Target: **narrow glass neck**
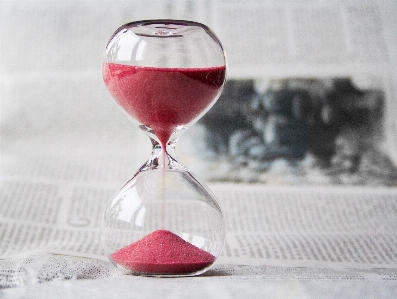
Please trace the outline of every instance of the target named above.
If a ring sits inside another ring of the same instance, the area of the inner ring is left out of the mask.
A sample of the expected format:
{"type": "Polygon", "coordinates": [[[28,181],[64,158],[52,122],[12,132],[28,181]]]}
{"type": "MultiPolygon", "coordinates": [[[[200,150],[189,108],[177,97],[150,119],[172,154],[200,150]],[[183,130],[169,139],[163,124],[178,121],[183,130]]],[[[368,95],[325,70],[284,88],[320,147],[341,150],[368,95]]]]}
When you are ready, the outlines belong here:
{"type": "Polygon", "coordinates": [[[176,140],[167,143],[164,151],[156,139],[151,138],[152,146],[152,151],[151,155],[145,164],[141,167],[140,171],[151,170],[173,170],[186,171],[187,169],[183,164],[177,161],[175,152],[176,140]]]}

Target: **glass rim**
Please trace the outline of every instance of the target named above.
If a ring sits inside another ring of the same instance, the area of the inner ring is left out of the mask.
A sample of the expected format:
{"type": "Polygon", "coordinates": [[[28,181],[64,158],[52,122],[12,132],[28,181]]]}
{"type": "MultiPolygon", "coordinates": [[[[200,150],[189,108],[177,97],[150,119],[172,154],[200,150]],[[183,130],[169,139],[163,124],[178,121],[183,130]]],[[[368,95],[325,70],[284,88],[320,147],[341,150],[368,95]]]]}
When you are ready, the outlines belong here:
{"type": "MultiPolygon", "coordinates": [[[[220,44],[223,49],[219,39],[215,33],[206,25],[202,23],[195,21],[179,19],[144,19],[146,20],[141,20],[129,22],[122,25],[116,29],[110,38],[107,44],[108,45],[111,41],[120,31],[124,29],[128,29],[132,27],[140,27],[148,25],[157,24],[172,24],[179,25],[194,26],[199,27],[203,29],[214,39],[220,44]]],[[[164,35],[139,34],[135,33],[136,34],[142,36],[157,38],[170,38],[181,37],[184,36],[180,34],[164,35]]]]}

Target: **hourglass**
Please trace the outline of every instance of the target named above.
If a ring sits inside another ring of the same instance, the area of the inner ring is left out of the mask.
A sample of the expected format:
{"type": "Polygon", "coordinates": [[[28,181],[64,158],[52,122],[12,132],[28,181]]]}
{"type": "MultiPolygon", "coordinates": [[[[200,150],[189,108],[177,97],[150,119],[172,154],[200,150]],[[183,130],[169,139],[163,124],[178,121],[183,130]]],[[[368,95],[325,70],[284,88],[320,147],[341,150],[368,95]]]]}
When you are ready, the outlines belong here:
{"type": "Polygon", "coordinates": [[[207,271],[214,263],[222,251],[225,235],[224,222],[221,210],[213,194],[204,183],[198,179],[176,158],[175,151],[176,142],[180,135],[209,110],[219,97],[225,81],[226,65],[225,55],[221,43],[214,33],[206,26],[197,22],[174,20],[148,20],[129,23],[122,26],[113,34],[106,47],[103,60],[103,79],[110,94],[115,101],[150,138],[152,145],[152,153],[148,160],[118,191],[106,206],[101,229],[102,242],[106,253],[112,262],[127,273],[154,276],[183,276],[196,275],[207,271]]]}

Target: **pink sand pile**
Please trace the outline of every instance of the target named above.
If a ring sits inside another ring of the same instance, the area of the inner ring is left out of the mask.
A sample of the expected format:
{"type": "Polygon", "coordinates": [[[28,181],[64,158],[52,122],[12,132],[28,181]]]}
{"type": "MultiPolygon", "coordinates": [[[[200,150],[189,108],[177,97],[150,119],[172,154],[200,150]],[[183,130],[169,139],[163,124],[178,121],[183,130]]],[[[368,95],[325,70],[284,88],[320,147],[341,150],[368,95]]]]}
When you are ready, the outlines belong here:
{"type": "Polygon", "coordinates": [[[111,258],[117,263],[135,272],[151,274],[180,274],[193,273],[203,269],[210,265],[214,262],[215,257],[209,253],[195,246],[169,231],[165,230],[156,230],[143,238],[111,254],[111,258]]]}

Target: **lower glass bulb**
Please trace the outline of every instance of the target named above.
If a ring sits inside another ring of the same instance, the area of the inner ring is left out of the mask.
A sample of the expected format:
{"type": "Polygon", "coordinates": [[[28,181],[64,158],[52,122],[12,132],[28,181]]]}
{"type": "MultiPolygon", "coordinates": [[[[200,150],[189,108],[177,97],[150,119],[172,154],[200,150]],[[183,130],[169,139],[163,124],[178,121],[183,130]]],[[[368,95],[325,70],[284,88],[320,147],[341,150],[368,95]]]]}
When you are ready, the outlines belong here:
{"type": "Polygon", "coordinates": [[[101,232],[102,240],[106,253],[112,262],[128,273],[158,276],[187,276],[200,274],[208,270],[219,256],[223,247],[225,235],[224,225],[222,212],[213,195],[205,185],[201,183],[188,171],[155,169],[139,172],[125,184],[109,203],[105,209],[101,232]]]}

